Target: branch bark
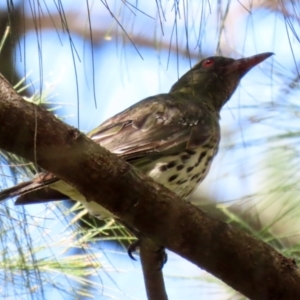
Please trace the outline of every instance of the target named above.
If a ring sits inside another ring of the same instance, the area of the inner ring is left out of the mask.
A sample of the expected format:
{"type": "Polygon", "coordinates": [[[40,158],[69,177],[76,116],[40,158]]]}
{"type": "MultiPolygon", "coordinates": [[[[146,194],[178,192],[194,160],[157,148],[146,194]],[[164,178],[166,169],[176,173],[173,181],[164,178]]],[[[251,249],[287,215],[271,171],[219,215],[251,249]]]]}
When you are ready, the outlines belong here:
{"type": "Polygon", "coordinates": [[[300,299],[300,273],[294,261],[285,257],[263,242],[203,213],[200,209],[181,199],[173,193],[143,174],[141,174],[123,160],[96,144],[76,129],[65,124],[43,109],[25,101],[17,94],[6,80],[1,75],[0,80],[0,148],[16,154],[36,163],[41,167],[55,174],[75,187],[91,201],[98,202],[130,226],[137,229],[152,240],[155,244],[164,246],[206,270],[249,298],[254,299],[300,299]]]}
{"type": "Polygon", "coordinates": [[[141,238],[139,242],[140,253],[140,257],[143,271],[144,281],[148,300],[168,300],[168,298],[165,287],[164,282],[162,271],[163,262],[162,261],[161,251],[162,249],[155,244],[148,238],[141,238]]]}

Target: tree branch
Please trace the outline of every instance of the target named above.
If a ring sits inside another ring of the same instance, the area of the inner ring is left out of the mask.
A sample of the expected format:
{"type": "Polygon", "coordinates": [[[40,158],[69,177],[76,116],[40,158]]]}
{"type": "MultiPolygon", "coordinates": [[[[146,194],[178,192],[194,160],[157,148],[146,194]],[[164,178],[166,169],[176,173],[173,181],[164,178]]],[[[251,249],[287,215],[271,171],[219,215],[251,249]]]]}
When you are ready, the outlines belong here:
{"type": "Polygon", "coordinates": [[[140,246],[140,257],[143,271],[145,287],[146,287],[147,299],[150,300],[168,300],[168,297],[166,293],[162,271],[163,262],[161,260],[161,247],[159,247],[155,244],[148,238],[141,238],[139,248],[140,246]]]}
{"type": "Polygon", "coordinates": [[[123,160],[96,144],[76,129],[65,124],[43,109],[25,101],[17,94],[6,80],[1,75],[0,80],[0,148],[14,153],[34,162],[43,168],[55,174],[72,185],[91,201],[98,202],[130,226],[135,228],[148,237],[156,244],[164,246],[206,270],[246,296],[253,299],[300,299],[300,273],[294,261],[285,257],[263,242],[203,213],[200,209],[181,199],[173,193],[143,174],[141,174],[123,160]]]}

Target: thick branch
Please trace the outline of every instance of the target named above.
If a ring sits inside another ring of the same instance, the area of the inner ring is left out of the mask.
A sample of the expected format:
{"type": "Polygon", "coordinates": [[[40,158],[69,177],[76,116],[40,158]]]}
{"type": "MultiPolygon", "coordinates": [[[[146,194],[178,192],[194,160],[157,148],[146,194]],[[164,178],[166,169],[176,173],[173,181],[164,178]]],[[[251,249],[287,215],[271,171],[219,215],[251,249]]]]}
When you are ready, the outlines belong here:
{"type": "Polygon", "coordinates": [[[53,173],[74,186],[89,199],[100,203],[130,226],[137,229],[158,244],[166,247],[211,273],[248,297],[254,299],[300,299],[300,276],[299,271],[293,260],[285,258],[268,245],[240,231],[225,223],[210,217],[194,206],[187,202],[183,201],[173,193],[155,182],[151,178],[139,173],[124,161],[93,142],[77,130],[63,123],[48,112],[25,101],[17,95],[6,80],[0,77],[0,148],[12,152],[36,163],[41,167],[53,173]]]}

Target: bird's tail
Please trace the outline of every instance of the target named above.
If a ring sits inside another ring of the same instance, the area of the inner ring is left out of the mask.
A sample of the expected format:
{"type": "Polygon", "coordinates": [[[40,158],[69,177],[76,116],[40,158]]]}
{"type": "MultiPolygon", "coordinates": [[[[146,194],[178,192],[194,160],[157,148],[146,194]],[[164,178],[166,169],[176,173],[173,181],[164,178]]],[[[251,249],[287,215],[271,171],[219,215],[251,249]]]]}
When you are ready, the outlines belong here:
{"type": "Polygon", "coordinates": [[[10,188],[4,190],[0,192],[0,201],[2,201],[8,198],[14,197],[15,196],[19,196],[27,192],[31,185],[32,185],[33,181],[26,181],[28,182],[23,182],[10,188]]]}
{"type": "Polygon", "coordinates": [[[50,188],[49,185],[59,180],[58,178],[48,173],[39,173],[33,180],[21,183],[12,187],[7,189],[0,192],[0,202],[8,198],[14,197],[18,197],[14,205],[21,205],[41,203],[58,200],[66,199],[66,196],[57,191],[50,188]]]}

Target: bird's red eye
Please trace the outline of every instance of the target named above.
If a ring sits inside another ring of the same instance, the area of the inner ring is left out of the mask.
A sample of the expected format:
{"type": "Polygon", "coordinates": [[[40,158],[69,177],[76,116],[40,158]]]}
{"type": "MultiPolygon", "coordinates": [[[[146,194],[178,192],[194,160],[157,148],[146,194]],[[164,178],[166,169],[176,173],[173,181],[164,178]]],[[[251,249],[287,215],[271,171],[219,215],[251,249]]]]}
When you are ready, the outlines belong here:
{"type": "Polygon", "coordinates": [[[214,64],[214,60],[212,59],[208,59],[204,60],[204,61],[202,65],[204,67],[210,67],[214,64]]]}

